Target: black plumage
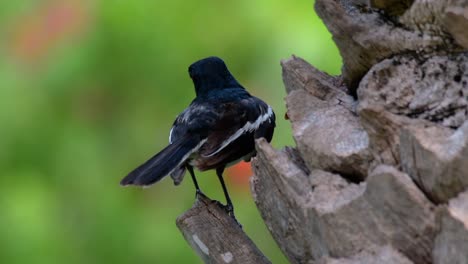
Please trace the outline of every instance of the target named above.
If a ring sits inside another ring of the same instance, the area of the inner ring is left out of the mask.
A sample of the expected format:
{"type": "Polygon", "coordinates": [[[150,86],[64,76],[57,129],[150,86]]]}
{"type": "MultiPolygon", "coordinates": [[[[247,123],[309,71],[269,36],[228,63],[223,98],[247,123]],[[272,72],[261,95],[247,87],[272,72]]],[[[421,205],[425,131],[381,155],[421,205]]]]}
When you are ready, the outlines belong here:
{"type": "Polygon", "coordinates": [[[196,97],[189,106],[176,119],[170,132],[168,146],[129,174],[121,181],[121,185],[134,185],[145,186],[150,185],[170,174],[176,184],[180,184],[187,168],[191,175],[198,193],[200,190],[193,171],[193,166],[202,171],[206,170],[215,169],[220,180],[226,197],[229,211],[233,216],[233,207],[225,186],[222,176],[225,167],[243,159],[247,161],[255,154],[254,140],[262,137],[271,142],[275,125],[275,115],[271,107],[258,98],[250,95],[231,74],[222,60],[216,57],[209,57],[193,63],[189,68],[189,73],[195,87],[196,97]]]}

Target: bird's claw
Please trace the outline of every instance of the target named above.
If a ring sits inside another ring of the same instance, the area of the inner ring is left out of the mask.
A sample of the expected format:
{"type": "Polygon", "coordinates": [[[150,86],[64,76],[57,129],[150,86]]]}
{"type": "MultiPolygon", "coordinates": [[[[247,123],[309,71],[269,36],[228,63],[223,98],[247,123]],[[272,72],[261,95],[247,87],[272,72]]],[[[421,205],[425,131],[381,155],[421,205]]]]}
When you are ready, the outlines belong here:
{"type": "Polygon", "coordinates": [[[205,196],[203,192],[199,189],[196,189],[196,191],[195,198],[198,199],[200,195],[201,196],[205,196]]]}
{"type": "Polygon", "coordinates": [[[232,205],[230,204],[228,204],[225,206],[224,207],[226,211],[229,215],[234,216],[234,209],[232,205]]]}
{"type": "Polygon", "coordinates": [[[242,226],[238,220],[236,218],[234,213],[234,209],[232,205],[233,204],[226,204],[228,205],[223,206],[223,207],[229,216],[231,216],[234,221],[238,224],[241,229],[242,227],[242,226]]]}

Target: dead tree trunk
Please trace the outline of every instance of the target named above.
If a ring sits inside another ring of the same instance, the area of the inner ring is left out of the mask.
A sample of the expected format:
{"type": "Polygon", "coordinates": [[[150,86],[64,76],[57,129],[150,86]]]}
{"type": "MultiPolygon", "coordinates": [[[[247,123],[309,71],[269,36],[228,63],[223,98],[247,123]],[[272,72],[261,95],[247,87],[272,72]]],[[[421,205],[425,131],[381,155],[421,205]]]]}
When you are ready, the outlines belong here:
{"type": "Polygon", "coordinates": [[[259,210],[270,232],[291,263],[468,263],[468,0],[316,0],[315,9],[331,32],[342,56],[344,65],[341,76],[330,76],[318,70],[302,59],[295,57],[282,61],[284,83],[288,94],[286,101],[296,147],[276,151],[264,139],[257,142],[257,157],[253,160],[254,175],[251,181],[252,192],[259,210]]]}
{"type": "Polygon", "coordinates": [[[341,76],[334,77],[321,72],[303,60],[295,57],[282,62],[283,78],[288,94],[286,101],[297,147],[275,150],[263,140],[257,143],[258,155],[254,163],[255,175],[252,180],[252,190],[258,207],[272,235],[292,263],[468,263],[468,94],[468,1],[426,0],[365,1],[361,0],[316,0],[315,8],[331,32],[343,58],[343,71],[341,76]]]}

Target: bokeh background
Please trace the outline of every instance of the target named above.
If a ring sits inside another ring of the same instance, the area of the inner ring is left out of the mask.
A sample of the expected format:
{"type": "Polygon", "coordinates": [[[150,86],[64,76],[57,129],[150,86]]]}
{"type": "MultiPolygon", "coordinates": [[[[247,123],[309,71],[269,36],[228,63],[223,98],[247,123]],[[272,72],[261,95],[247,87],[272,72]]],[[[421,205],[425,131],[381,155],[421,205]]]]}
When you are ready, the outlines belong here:
{"type": "MultiPolygon", "coordinates": [[[[153,263],[201,263],[175,226],[175,218],[189,208],[194,200],[194,189],[189,179],[176,188],[168,178],[149,189],[122,188],[117,184],[124,175],[167,144],[169,130],[175,117],[195,96],[186,68],[196,60],[213,54],[222,57],[240,82],[252,93],[262,98],[273,106],[279,118],[273,146],[293,145],[289,124],[284,118],[284,92],[279,61],[293,54],[303,57],[319,68],[332,74],[339,73],[341,61],[329,33],[313,11],[313,0],[246,0],[230,1],[208,0],[140,0],[60,1],[21,0],[0,2],[0,263],[153,263]]],[[[262,222],[249,191],[250,165],[245,163],[229,169],[227,183],[236,208],[236,214],[244,229],[273,263],[287,263],[262,222]]],[[[202,189],[212,198],[224,200],[218,181],[212,172],[198,173],[202,189]]]]}

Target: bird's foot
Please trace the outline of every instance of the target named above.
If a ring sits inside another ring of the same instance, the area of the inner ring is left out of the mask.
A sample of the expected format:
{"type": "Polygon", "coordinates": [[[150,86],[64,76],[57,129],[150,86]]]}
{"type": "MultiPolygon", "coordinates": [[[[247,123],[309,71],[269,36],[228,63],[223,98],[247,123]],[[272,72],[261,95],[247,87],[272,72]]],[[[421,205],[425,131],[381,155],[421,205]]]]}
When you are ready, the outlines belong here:
{"type": "Polygon", "coordinates": [[[197,200],[200,196],[205,197],[207,196],[199,189],[196,189],[195,199],[196,198],[197,200]]]}
{"type": "Polygon", "coordinates": [[[234,209],[232,205],[233,204],[226,204],[228,205],[224,206],[224,208],[229,215],[233,217],[234,217],[234,209]]]}
{"type": "Polygon", "coordinates": [[[233,204],[227,204],[226,206],[222,205],[225,210],[228,214],[228,215],[232,217],[234,221],[238,224],[241,229],[242,229],[242,225],[240,223],[236,218],[234,213],[234,209],[232,205],[233,204]]]}

